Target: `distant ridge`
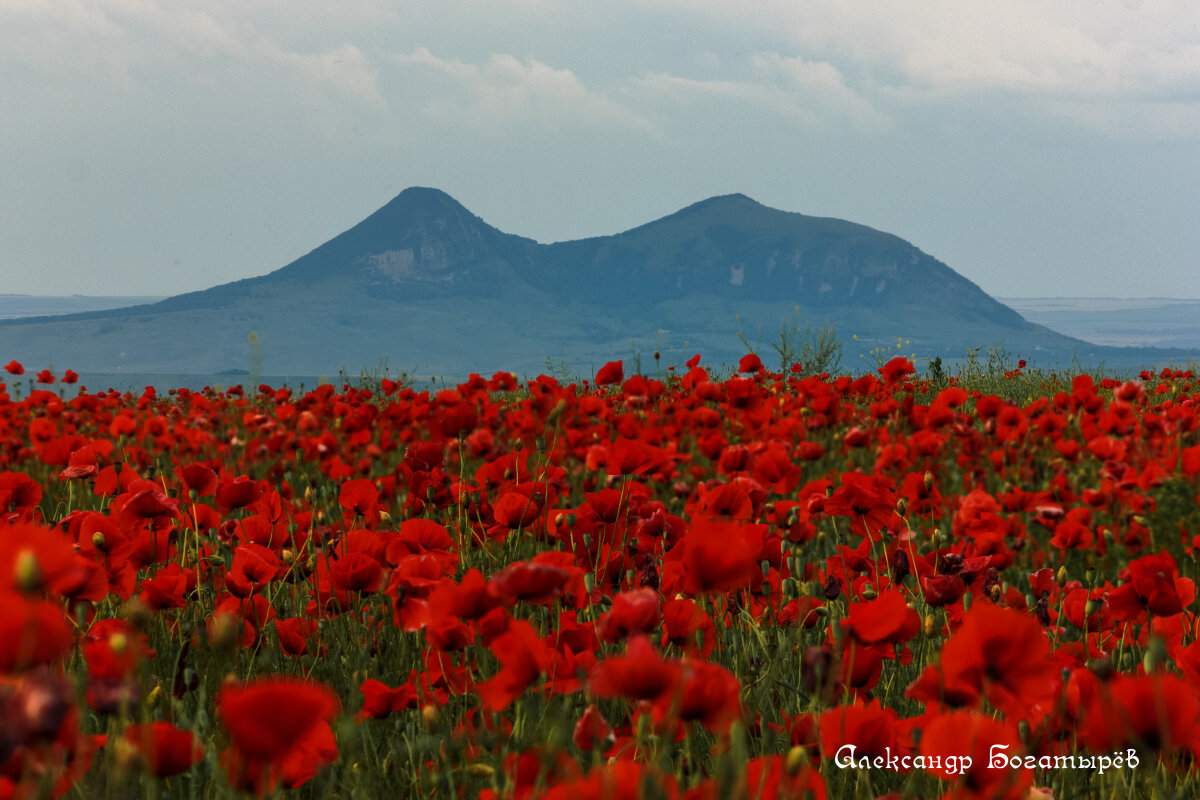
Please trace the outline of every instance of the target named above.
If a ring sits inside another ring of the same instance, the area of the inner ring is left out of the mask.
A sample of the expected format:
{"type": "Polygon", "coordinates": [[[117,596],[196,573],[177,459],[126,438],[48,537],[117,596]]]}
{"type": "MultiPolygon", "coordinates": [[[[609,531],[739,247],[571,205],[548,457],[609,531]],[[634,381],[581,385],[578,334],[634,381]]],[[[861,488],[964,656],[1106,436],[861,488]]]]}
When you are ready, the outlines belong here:
{"type": "Polygon", "coordinates": [[[904,355],[958,357],[966,347],[1002,342],[1009,352],[1046,363],[1149,362],[1182,356],[1182,352],[1101,348],[1031,323],[944,264],[900,238],[856,223],[772,209],[740,193],[712,197],[622,233],[548,245],[497,230],[438,188],[414,187],[405,190],[361,222],[280,269],[254,277],[129,308],[99,309],[63,317],[0,320],[0,360],[16,358],[30,365],[86,366],[97,372],[214,373],[247,367],[249,334],[256,332],[265,371],[271,374],[323,374],[386,364],[419,374],[456,375],[500,369],[535,375],[551,361],[586,371],[608,360],[659,350],[666,366],[701,352],[708,363],[733,362],[745,351],[736,334],[739,325],[761,339],[764,356],[785,316],[815,326],[836,323],[848,346],[847,367],[858,354],[871,358],[901,342],[904,355]]]}

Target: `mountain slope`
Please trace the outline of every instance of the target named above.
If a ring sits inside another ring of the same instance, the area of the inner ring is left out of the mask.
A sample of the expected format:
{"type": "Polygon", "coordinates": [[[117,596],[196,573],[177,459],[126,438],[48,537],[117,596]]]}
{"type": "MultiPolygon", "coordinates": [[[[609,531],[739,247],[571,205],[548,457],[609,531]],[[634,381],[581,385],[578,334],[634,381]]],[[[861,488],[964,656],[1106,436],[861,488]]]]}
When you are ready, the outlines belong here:
{"type": "Polygon", "coordinates": [[[737,338],[738,316],[752,334],[761,323],[765,348],[783,317],[799,316],[816,326],[836,322],[853,356],[906,339],[917,356],[961,356],[964,347],[1003,341],[1011,352],[1053,361],[1113,359],[1117,354],[1030,324],[947,266],[899,238],[858,224],[770,209],[742,195],[716,196],[621,234],[547,245],[496,230],[439,189],[409,188],[366,219],[288,265],[264,275],[174,297],[150,305],[58,317],[0,321],[0,361],[15,357],[30,366],[52,364],[98,372],[217,372],[247,365],[249,333],[257,333],[266,374],[321,374],[387,363],[396,368],[452,376],[503,368],[526,374],[540,371],[546,360],[563,361],[584,372],[604,361],[629,355],[631,338],[645,349],[678,350],[678,362],[699,350],[709,362],[733,361],[745,351],[737,338]]]}

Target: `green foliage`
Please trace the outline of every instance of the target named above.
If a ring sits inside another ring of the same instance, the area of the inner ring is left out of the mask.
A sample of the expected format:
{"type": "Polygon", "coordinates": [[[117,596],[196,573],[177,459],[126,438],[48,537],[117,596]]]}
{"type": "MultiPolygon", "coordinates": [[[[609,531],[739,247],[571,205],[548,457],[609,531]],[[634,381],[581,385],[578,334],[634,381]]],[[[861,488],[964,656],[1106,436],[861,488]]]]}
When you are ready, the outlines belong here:
{"type": "MultiPolygon", "coordinates": [[[[836,374],[841,368],[843,345],[837,334],[836,325],[830,324],[820,327],[814,327],[801,317],[798,305],[792,315],[781,320],[777,340],[770,343],[778,358],[778,368],[780,372],[789,372],[794,365],[800,365],[800,375],[836,374]]],[[[759,341],[752,345],[743,332],[739,314],[737,337],[750,352],[757,355],[761,346],[761,324],[759,341]]]]}

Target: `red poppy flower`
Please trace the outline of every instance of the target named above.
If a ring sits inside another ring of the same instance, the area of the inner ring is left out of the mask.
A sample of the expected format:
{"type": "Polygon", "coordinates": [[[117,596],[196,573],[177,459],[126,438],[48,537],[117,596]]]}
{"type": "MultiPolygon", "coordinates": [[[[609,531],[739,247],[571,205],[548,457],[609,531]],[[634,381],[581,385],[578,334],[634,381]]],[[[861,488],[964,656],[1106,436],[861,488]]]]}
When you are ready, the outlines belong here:
{"type": "Polygon", "coordinates": [[[981,602],[972,607],[961,626],[943,647],[941,661],[946,684],[968,686],[1008,715],[1032,714],[1039,705],[1049,702],[1054,696],[1060,681],[1058,671],[1050,657],[1050,647],[1043,628],[1033,617],[1012,610],[981,602]]]}
{"type": "Polygon", "coordinates": [[[543,673],[547,672],[553,660],[553,652],[538,635],[531,625],[523,620],[511,621],[507,631],[492,641],[490,647],[503,668],[492,678],[477,686],[476,691],[484,705],[492,711],[500,711],[506,707],[543,673]]]}
{"type": "Polygon", "coordinates": [[[12,360],[4,367],[7,372],[14,375],[22,375],[25,371],[22,364],[14,359],[12,360]]]}
{"type": "Polygon", "coordinates": [[[13,590],[35,595],[45,590],[59,591],[65,588],[77,588],[81,580],[86,580],[86,574],[80,575],[72,543],[58,531],[37,524],[21,522],[0,528],[0,592],[13,590]]]}
{"type": "Polygon", "coordinates": [[[6,519],[10,522],[30,519],[34,510],[41,501],[43,493],[40,485],[26,474],[18,472],[0,472],[0,520],[6,519]]]}
{"type": "Polygon", "coordinates": [[[37,374],[36,379],[38,383],[45,384],[53,384],[56,379],[52,372],[48,369],[43,369],[37,374]]]}
{"type": "Polygon", "coordinates": [[[456,584],[451,580],[446,580],[438,584],[429,596],[429,612],[431,616],[448,615],[463,621],[477,620],[502,604],[502,600],[477,569],[472,568],[465,573],[460,582],[456,584]]]}
{"type": "Polygon", "coordinates": [[[186,604],[186,595],[195,589],[197,584],[197,577],[194,570],[183,570],[175,561],[163,568],[154,577],[141,580],[138,585],[141,590],[139,598],[150,610],[158,610],[170,608],[184,608],[186,604]]]}
{"type": "Polygon", "coordinates": [[[598,371],[595,377],[595,386],[601,386],[620,384],[624,381],[623,361],[619,360],[618,361],[608,362],[598,371]]]}
{"type": "Polygon", "coordinates": [[[912,752],[911,743],[902,727],[899,716],[894,710],[882,707],[877,699],[865,704],[842,705],[822,713],[819,721],[822,751],[827,759],[834,759],[839,752],[844,754],[846,746],[853,746],[853,758],[884,756],[903,756],[912,752]]]}
{"type": "Polygon", "coordinates": [[[345,511],[347,516],[352,519],[357,516],[366,518],[377,517],[380,492],[373,481],[368,479],[354,479],[342,484],[339,491],[339,504],[345,511]]]}
{"type": "Polygon", "coordinates": [[[283,652],[292,656],[305,655],[308,651],[308,641],[315,633],[317,629],[317,622],[304,617],[294,617],[296,618],[275,619],[274,624],[283,652]]]}
{"type": "Polygon", "coordinates": [[[657,697],[676,684],[680,670],[679,664],[665,661],[645,637],[638,636],[629,640],[625,655],[609,657],[600,662],[593,671],[588,689],[595,697],[623,697],[635,700],[649,700],[657,697]]]}
{"type": "Polygon", "coordinates": [[[167,722],[148,722],[129,726],[124,733],[126,741],[135,746],[145,760],[147,772],[157,777],[170,777],[185,772],[204,757],[204,748],[197,736],[190,731],[181,729],[167,722]]]}
{"type": "Polygon", "coordinates": [[[229,571],[225,577],[226,585],[231,594],[241,598],[245,598],[260,590],[276,578],[280,570],[278,557],[275,552],[261,545],[251,543],[239,547],[235,550],[229,571]]]}
{"type": "Polygon", "coordinates": [[[215,471],[202,464],[194,463],[175,468],[175,474],[189,491],[194,491],[197,497],[204,497],[214,494],[219,484],[218,477],[215,471]]]}
{"type": "Polygon", "coordinates": [[[1119,677],[1110,684],[1100,687],[1087,710],[1080,733],[1081,741],[1093,752],[1102,753],[1129,748],[1149,748],[1163,755],[1190,754],[1192,758],[1200,757],[1200,700],[1185,682],[1171,675],[1156,673],[1149,675],[1119,677]]]}
{"type": "Polygon", "coordinates": [[[897,589],[887,589],[879,594],[875,599],[867,602],[850,604],[848,616],[848,632],[858,641],[867,645],[904,643],[916,635],[920,628],[920,616],[908,604],[902,592],[897,589]]]}
{"type": "Polygon", "coordinates": [[[409,681],[394,689],[374,679],[366,679],[360,687],[364,700],[361,715],[366,718],[385,718],[391,714],[408,709],[414,709],[419,704],[411,676],[409,681]]]}
{"type": "Polygon", "coordinates": [[[754,353],[743,355],[739,361],[738,369],[739,373],[756,373],[765,371],[765,368],[760,358],[754,353]]]}
{"type": "Polygon", "coordinates": [[[504,599],[507,605],[511,606],[517,601],[536,601],[560,596],[571,575],[570,571],[560,567],[528,561],[512,563],[491,577],[489,588],[496,596],[504,599]]]}
{"type": "Polygon", "coordinates": [[[663,634],[662,647],[673,644],[683,649],[691,657],[708,658],[714,648],[716,635],[714,622],[704,610],[690,599],[684,598],[676,598],[667,602],[663,608],[663,634]]]}
{"type": "Polygon", "coordinates": [[[0,674],[23,671],[32,667],[56,661],[71,650],[75,639],[59,605],[44,601],[30,599],[0,587],[0,641],[0,674]]]}
{"type": "Polygon", "coordinates": [[[146,635],[138,631],[129,623],[121,619],[103,619],[93,625],[84,638],[83,653],[91,678],[99,680],[118,681],[133,675],[141,658],[155,653],[149,647],[146,635]]]}
{"type": "Polygon", "coordinates": [[[892,480],[883,476],[867,475],[856,473],[844,473],[841,477],[841,486],[824,501],[824,512],[830,515],[850,517],[851,529],[859,535],[877,538],[884,529],[895,531],[899,529],[899,519],[895,512],[896,498],[892,480]]]}
{"type": "Polygon", "coordinates": [[[238,753],[248,759],[269,762],[283,758],[316,726],[335,717],[340,710],[337,695],[324,686],[287,678],[270,677],[239,686],[227,686],[218,693],[216,704],[218,717],[230,735],[234,747],[238,753]]]}
{"type": "Polygon", "coordinates": [[[677,781],[673,775],[661,773],[653,767],[645,766],[636,761],[619,759],[592,770],[584,779],[562,781],[551,787],[543,796],[543,800],[616,800],[620,798],[637,798],[647,796],[646,787],[651,786],[650,795],[665,800],[675,800],[678,796],[677,781]]]}
{"type": "Polygon", "coordinates": [[[377,560],[362,552],[350,552],[340,557],[330,565],[328,576],[331,585],[336,589],[352,592],[375,592],[381,588],[383,581],[383,567],[377,560]]]}
{"type": "Polygon", "coordinates": [[[601,619],[597,625],[597,633],[603,641],[614,642],[632,635],[643,634],[657,627],[662,619],[658,592],[646,588],[618,594],[614,597],[612,607],[601,619]]]}
{"type": "Polygon", "coordinates": [[[682,540],[681,560],[685,571],[683,589],[688,594],[697,595],[713,592],[726,592],[744,587],[761,574],[758,559],[761,544],[751,539],[752,528],[762,526],[747,526],[732,522],[722,522],[705,518],[693,519],[682,540]]]}
{"type": "Polygon", "coordinates": [[[1023,756],[1023,746],[1014,725],[1002,723],[980,713],[966,711],[937,715],[924,727],[919,752],[932,764],[926,770],[940,779],[954,782],[955,790],[961,789],[963,794],[951,793],[951,797],[986,797],[995,800],[1026,800],[1030,797],[1029,788],[1033,778],[1033,770],[993,766],[993,756],[1000,754],[1010,759],[1023,756]]]}
{"type": "Polygon", "coordinates": [[[599,747],[605,747],[612,744],[615,739],[613,729],[604,718],[597,706],[589,704],[575,726],[572,741],[583,751],[590,751],[599,747]]]}
{"type": "Polygon", "coordinates": [[[544,496],[539,493],[513,489],[503,493],[492,505],[493,517],[498,524],[509,530],[515,530],[529,525],[537,521],[541,514],[542,506],[545,500],[544,496]]]}
{"type": "Polygon", "coordinates": [[[738,678],[721,665],[702,661],[687,660],[682,665],[680,674],[675,686],[659,695],[654,701],[655,715],[660,721],[675,719],[685,722],[697,721],[713,732],[720,734],[727,733],[730,726],[742,716],[739,694],[741,686],[738,678]]]}
{"type": "Polygon", "coordinates": [[[882,367],[879,370],[885,381],[889,385],[897,383],[905,376],[915,373],[915,368],[912,362],[902,356],[897,356],[890,360],[882,367]]]}
{"type": "Polygon", "coordinates": [[[745,783],[745,797],[749,800],[784,800],[788,798],[810,798],[814,800],[826,800],[828,794],[821,772],[806,764],[796,769],[790,768],[787,756],[769,755],[753,759],[746,764],[745,783]]]}
{"type": "Polygon", "coordinates": [[[1114,617],[1120,621],[1135,621],[1147,611],[1157,616],[1170,616],[1179,613],[1195,599],[1194,583],[1189,579],[1180,577],[1178,568],[1173,557],[1167,552],[1140,557],[1129,563],[1129,581],[1106,593],[1114,617]]]}
{"type": "Polygon", "coordinates": [[[227,479],[222,481],[215,494],[218,509],[223,515],[231,510],[244,507],[249,505],[262,496],[265,486],[244,475],[231,480],[227,479]]]}

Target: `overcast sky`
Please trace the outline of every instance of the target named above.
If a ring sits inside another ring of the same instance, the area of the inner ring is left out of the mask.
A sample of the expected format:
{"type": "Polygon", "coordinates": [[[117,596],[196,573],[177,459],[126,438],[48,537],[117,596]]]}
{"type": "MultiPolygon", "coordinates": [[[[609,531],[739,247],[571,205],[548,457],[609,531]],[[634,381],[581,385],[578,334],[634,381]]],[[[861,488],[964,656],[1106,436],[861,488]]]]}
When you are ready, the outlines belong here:
{"type": "Polygon", "coordinates": [[[440,187],[496,228],[548,242],[620,232],[712,195],[741,192],[773,208],[852,220],[899,235],[998,296],[1200,296],[1200,4],[1192,0],[813,1],[648,0],[644,2],[297,0],[0,0],[0,292],[44,294],[172,294],[257,275],[283,266],[361,220],[409,185],[440,187]]]}

